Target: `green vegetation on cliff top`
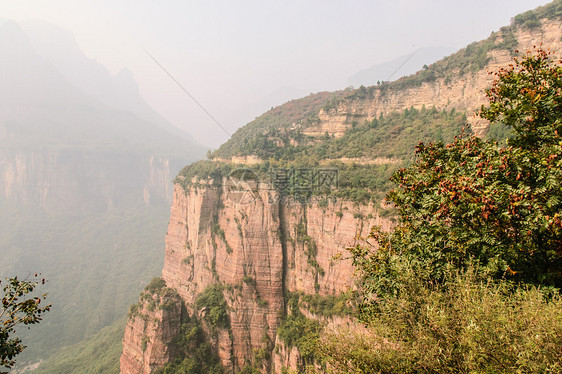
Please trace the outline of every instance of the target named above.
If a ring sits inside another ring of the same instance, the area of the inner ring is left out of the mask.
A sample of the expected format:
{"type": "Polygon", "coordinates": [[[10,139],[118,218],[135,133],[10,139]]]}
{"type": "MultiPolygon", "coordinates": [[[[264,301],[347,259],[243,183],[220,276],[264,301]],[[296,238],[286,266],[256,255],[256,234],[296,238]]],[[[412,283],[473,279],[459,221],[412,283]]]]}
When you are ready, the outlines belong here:
{"type": "MultiPolygon", "coordinates": [[[[311,143],[315,143],[320,140],[302,134],[306,129],[318,123],[318,114],[320,110],[329,111],[337,108],[340,103],[361,100],[372,100],[377,92],[382,95],[390,91],[397,91],[418,86],[425,82],[429,82],[439,79],[444,79],[446,84],[455,80],[465,74],[470,74],[484,68],[489,61],[488,52],[495,50],[506,50],[513,54],[517,45],[516,31],[520,29],[532,29],[540,26],[541,19],[560,19],[562,15],[562,0],[556,0],[549,4],[516,16],[510,25],[503,28],[486,39],[472,44],[416,73],[389,83],[368,87],[361,86],[357,89],[348,89],[331,93],[325,92],[310,95],[306,97],[288,102],[265,113],[236,132],[231,139],[221,146],[212,156],[222,159],[234,156],[255,155],[263,159],[294,159],[299,151],[308,150],[311,143]],[[296,151],[288,150],[295,147],[296,151]]],[[[375,154],[376,151],[366,155],[353,155],[371,148],[370,144],[364,142],[349,145],[356,147],[352,153],[340,152],[337,157],[351,157],[374,156],[400,157],[375,154]]],[[[363,122],[359,119],[351,117],[348,119],[350,126],[354,120],[363,122]]],[[[318,153],[325,148],[320,146],[318,153]]],[[[321,158],[322,154],[312,155],[321,158]]],[[[401,156],[405,156],[402,150],[401,156]]]]}
{"type": "MultiPolygon", "coordinates": [[[[337,168],[339,172],[339,189],[330,192],[336,196],[358,202],[379,201],[382,193],[392,187],[389,180],[392,173],[409,161],[418,142],[440,141],[449,142],[462,131],[466,118],[464,114],[453,111],[447,112],[423,108],[419,110],[411,108],[400,114],[396,113],[360,124],[354,123],[340,139],[327,135],[319,139],[301,136],[302,144],[280,147],[276,144],[290,144],[292,133],[273,128],[265,134],[257,134],[249,140],[245,141],[238,154],[247,155],[252,154],[257,155],[265,162],[250,167],[262,181],[268,180],[272,168],[315,168],[320,167],[337,168]],[[363,159],[377,161],[361,163],[363,159]],[[356,159],[342,162],[341,158],[356,159]]],[[[241,166],[229,163],[204,160],[189,165],[180,172],[176,181],[185,187],[211,178],[214,184],[220,184],[222,179],[241,166]]]]}
{"type": "Polygon", "coordinates": [[[304,124],[308,125],[313,123],[317,120],[316,116],[325,103],[331,99],[339,96],[343,93],[339,91],[334,93],[326,92],[315,93],[300,99],[290,101],[263,114],[251,122],[237,130],[228,141],[221,146],[215,153],[214,156],[219,158],[230,157],[234,155],[240,155],[240,150],[253,135],[260,134],[276,129],[288,129],[298,124],[304,124]]]}

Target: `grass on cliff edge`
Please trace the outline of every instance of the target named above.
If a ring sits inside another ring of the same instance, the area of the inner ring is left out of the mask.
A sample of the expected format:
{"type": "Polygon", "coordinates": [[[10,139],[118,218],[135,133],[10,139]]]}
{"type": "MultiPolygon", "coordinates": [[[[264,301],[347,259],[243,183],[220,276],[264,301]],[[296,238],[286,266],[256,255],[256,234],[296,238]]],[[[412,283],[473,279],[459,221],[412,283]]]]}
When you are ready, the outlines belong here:
{"type": "Polygon", "coordinates": [[[316,356],[320,361],[329,362],[334,373],[520,373],[561,373],[562,367],[562,299],[558,293],[553,294],[547,289],[532,287],[517,287],[505,281],[480,280],[472,270],[462,274],[450,274],[444,285],[429,285],[406,266],[400,277],[406,284],[400,296],[382,305],[382,310],[368,318],[368,328],[362,331],[340,331],[327,333],[321,339],[316,356]]]}

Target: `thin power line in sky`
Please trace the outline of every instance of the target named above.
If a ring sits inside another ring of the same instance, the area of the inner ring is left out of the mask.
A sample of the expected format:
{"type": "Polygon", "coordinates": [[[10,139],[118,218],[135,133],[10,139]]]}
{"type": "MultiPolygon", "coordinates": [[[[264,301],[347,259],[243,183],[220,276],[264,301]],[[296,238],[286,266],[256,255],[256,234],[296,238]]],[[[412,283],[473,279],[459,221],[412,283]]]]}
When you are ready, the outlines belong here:
{"type": "Polygon", "coordinates": [[[169,76],[187,95],[210,117],[230,138],[232,136],[216,119],[200,102],[196,100],[194,96],[184,88],[182,84],[156,59],[152,54],[145,50],[145,51],[150,58],[169,76]]]}

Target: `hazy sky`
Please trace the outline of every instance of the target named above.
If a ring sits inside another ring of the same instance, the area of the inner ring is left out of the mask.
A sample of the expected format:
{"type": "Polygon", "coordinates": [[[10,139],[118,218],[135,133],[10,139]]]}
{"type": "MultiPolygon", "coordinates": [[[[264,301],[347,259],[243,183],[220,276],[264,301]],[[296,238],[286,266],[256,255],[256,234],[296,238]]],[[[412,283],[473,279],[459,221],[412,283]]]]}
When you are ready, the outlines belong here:
{"type": "Polygon", "coordinates": [[[342,89],[348,85],[347,79],[358,71],[412,52],[417,48],[435,46],[462,47],[471,42],[485,38],[492,32],[509,23],[511,16],[550,2],[546,0],[302,0],[269,1],[265,0],[175,1],[137,0],[0,0],[0,17],[18,20],[39,19],[56,24],[73,32],[78,43],[88,57],[98,60],[114,73],[125,67],[132,71],[146,100],[159,112],[177,126],[189,132],[203,143],[215,147],[229,138],[150,58],[145,51],[149,52],[231,133],[273,105],[281,104],[293,95],[303,96],[311,92],[342,89]]]}

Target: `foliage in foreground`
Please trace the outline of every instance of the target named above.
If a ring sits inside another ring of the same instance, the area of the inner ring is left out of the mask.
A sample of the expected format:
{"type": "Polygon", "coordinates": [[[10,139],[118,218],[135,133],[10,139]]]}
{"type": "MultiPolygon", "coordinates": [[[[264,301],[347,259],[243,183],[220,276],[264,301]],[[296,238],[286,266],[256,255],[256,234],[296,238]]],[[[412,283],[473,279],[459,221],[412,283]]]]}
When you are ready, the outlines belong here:
{"type": "Polygon", "coordinates": [[[40,306],[41,301],[46,299],[46,294],[38,296],[32,296],[34,290],[39,283],[45,284],[45,279],[37,280],[21,280],[16,277],[12,278],[8,278],[4,281],[0,281],[0,285],[4,284],[2,288],[0,311],[0,367],[12,368],[15,364],[15,357],[23,351],[26,346],[22,344],[21,338],[13,337],[17,325],[30,325],[39,323],[42,319],[43,315],[50,310],[51,305],[40,306]]]}
{"type": "Polygon", "coordinates": [[[397,172],[392,179],[399,185],[386,197],[396,205],[401,221],[390,234],[374,228],[365,244],[349,249],[360,277],[361,318],[369,327],[368,332],[351,337],[337,333],[326,336],[320,348],[326,360],[339,372],[375,373],[492,372],[562,372],[562,302],[559,291],[562,279],[562,60],[555,61],[549,53],[539,49],[496,73],[496,80],[487,94],[491,105],[482,108],[481,116],[493,123],[500,123],[510,129],[511,136],[504,145],[465,135],[457,137],[451,144],[419,144],[414,164],[397,172]]]}
{"type": "Polygon", "coordinates": [[[500,122],[512,129],[513,133],[506,144],[482,140],[473,136],[459,136],[448,146],[440,143],[418,146],[417,157],[411,166],[396,173],[393,179],[399,186],[387,195],[399,211],[401,222],[392,233],[383,233],[375,229],[370,236],[380,245],[377,251],[362,245],[351,250],[357,265],[365,270],[364,289],[379,296],[394,295],[400,290],[400,284],[396,282],[394,263],[397,258],[406,258],[429,279],[440,280],[449,265],[461,269],[473,262],[486,275],[547,286],[562,287],[562,94],[562,62],[553,60],[545,51],[540,50],[534,55],[529,54],[521,60],[515,59],[515,65],[499,71],[493,87],[487,91],[490,102],[489,108],[482,108],[481,115],[492,122],[500,122]]]}
{"type": "Polygon", "coordinates": [[[442,372],[505,373],[522,372],[535,373],[562,372],[562,300],[560,295],[536,287],[519,288],[510,283],[481,280],[474,268],[464,273],[449,273],[442,284],[428,284],[426,280],[416,275],[412,268],[404,264],[399,279],[404,288],[398,297],[389,299],[380,306],[379,313],[370,317],[368,329],[363,333],[344,331],[325,335],[319,347],[321,354],[336,372],[345,373],[429,373],[442,372]]]}

